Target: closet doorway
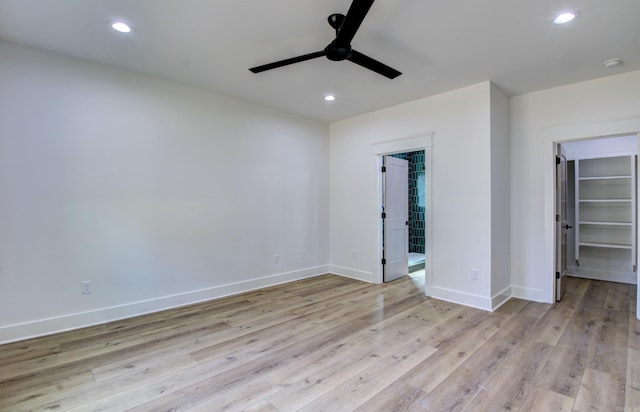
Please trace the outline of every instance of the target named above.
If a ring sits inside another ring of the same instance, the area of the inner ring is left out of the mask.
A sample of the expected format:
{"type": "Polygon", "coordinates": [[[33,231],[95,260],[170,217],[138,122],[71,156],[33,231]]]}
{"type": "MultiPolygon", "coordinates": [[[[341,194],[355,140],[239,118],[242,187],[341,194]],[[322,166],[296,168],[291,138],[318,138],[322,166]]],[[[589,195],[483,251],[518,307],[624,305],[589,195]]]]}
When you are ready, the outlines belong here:
{"type": "MultiPolygon", "coordinates": [[[[637,283],[637,171],[638,135],[632,135],[607,137],[558,143],[558,147],[566,157],[566,204],[562,209],[566,214],[566,222],[556,226],[556,233],[564,237],[566,233],[566,271],[569,276],[633,284],[637,283]]],[[[556,196],[563,195],[559,191],[556,196]]]]}

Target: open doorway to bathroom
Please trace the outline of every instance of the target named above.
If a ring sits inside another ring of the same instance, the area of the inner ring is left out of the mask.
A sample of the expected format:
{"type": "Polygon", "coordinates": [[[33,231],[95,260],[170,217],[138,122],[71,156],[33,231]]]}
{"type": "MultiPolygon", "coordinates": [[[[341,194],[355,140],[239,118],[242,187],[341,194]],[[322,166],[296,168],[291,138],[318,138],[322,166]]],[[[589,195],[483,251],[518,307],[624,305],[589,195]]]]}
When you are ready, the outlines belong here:
{"type": "Polygon", "coordinates": [[[426,169],[425,164],[425,150],[418,150],[414,151],[399,153],[388,155],[408,161],[408,247],[409,255],[407,265],[409,274],[417,275],[425,270],[425,247],[426,213],[425,174],[426,169]]]}
{"type": "MultiPolygon", "coordinates": [[[[382,141],[374,143],[371,148],[371,152],[377,159],[376,166],[377,170],[376,177],[378,189],[377,193],[378,205],[378,228],[377,232],[378,258],[377,278],[379,282],[385,282],[385,268],[386,268],[384,219],[385,207],[385,187],[386,173],[382,172],[385,158],[390,159],[392,155],[409,157],[409,153],[418,152],[422,157],[411,155],[413,162],[422,161],[422,165],[413,168],[413,172],[423,172],[412,174],[412,182],[408,183],[409,173],[404,181],[407,187],[407,194],[404,198],[407,212],[406,221],[422,218],[423,223],[412,227],[421,229],[421,231],[411,231],[420,238],[422,248],[414,248],[418,244],[414,241],[412,253],[424,254],[424,260],[420,262],[412,260],[416,269],[424,263],[424,269],[415,271],[410,276],[416,285],[423,288],[426,296],[431,296],[432,290],[432,261],[433,251],[432,242],[432,180],[432,151],[433,131],[425,134],[382,141]],[[418,215],[409,216],[409,192],[408,188],[409,184],[413,188],[412,197],[420,205],[425,204],[422,208],[418,210],[418,215]]],[[[410,249],[408,243],[409,236],[407,231],[407,243],[404,275],[408,273],[409,260],[408,255],[410,249]]],[[[393,159],[402,162],[408,162],[407,160],[393,159]]],[[[420,259],[419,255],[412,255],[420,259]]]]}

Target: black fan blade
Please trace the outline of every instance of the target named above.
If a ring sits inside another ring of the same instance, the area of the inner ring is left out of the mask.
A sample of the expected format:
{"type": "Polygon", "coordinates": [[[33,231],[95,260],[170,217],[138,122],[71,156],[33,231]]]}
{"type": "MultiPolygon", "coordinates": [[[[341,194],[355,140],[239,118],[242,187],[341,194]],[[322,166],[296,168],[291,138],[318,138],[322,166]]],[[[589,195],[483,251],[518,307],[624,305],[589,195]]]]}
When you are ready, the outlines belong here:
{"type": "Polygon", "coordinates": [[[393,79],[397,77],[402,74],[402,73],[374,59],[354,50],[352,50],[351,56],[347,59],[350,61],[373,71],[390,79],[393,79]]]}
{"type": "Polygon", "coordinates": [[[364,19],[375,0],[353,0],[353,1],[350,7],[338,32],[338,34],[335,40],[336,45],[341,46],[349,46],[352,40],[364,19]]]}
{"type": "Polygon", "coordinates": [[[292,64],[301,62],[319,57],[325,56],[326,52],[324,50],[316,52],[287,59],[263,65],[251,68],[249,70],[254,73],[257,73],[292,64]]]}

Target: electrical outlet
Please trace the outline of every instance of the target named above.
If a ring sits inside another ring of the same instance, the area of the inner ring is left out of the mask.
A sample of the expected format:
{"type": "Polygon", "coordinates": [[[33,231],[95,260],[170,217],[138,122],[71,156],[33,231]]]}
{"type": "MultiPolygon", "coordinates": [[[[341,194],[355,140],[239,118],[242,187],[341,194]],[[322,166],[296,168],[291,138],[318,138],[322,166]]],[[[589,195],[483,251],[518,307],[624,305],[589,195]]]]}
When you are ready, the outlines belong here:
{"type": "Polygon", "coordinates": [[[305,259],[305,250],[301,250],[300,249],[299,254],[300,259],[305,259]]]}
{"type": "Polygon", "coordinates": [[[82,281],[81,284],[81,293],[84,294],[88,294],[92,293],[92,282],[90,281],[82,281]]]}
{"type": "Polygon", "coordinates": [[[274,257],[274,263],[280,263],[280,258],[279,254],[275,254],[274,257]]]}
{"type": "Polygon", "coordinates": [[[358,250],[353,250],[352,253],[352,259],[357,259],[358,252],[356,251],[358,250]]]}
{"type": "Polygon", "coordinates": [[[474,280],[479,280],[479,270],[474,268],[474,269],[471,270],[471,279],[474,280]]]}

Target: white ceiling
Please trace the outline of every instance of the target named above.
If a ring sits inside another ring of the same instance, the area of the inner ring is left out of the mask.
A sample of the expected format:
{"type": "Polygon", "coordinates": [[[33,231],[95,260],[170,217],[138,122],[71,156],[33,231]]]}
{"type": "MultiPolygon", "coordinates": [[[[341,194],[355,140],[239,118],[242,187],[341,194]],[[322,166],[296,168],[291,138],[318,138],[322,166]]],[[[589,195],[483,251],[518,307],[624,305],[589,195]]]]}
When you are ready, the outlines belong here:
{"type": "Polygon", "coordinates": [[[403,76],[390,80],[347,61],[335,62],[320,58],[258,74],[247,71],[251,67],[323,49],[336,36],[326,19],[331,13],[347,13],[351,0],[0,0],[0,39],[36,47],[178,82],[245,99],[324,121],[333,121],[491,79],[508,94],[513,95],[640,69],[640,0],[379,0],[375,2],[352,43],[353,48],[403,72],[403,76]],[[551,19],[565,9],[579,10],[580,18],[566,25],[554,25],[551,19]],[[136,29],[126,36],[115,32],[108,25],[114,19],[126,20],[136,29]],[[615,68],[605,68],[603,61],[619,57],[625,63],[615,68]],[[326,93],[334,93],[338,100],[329,103],[322,100],[326,93]]]}

